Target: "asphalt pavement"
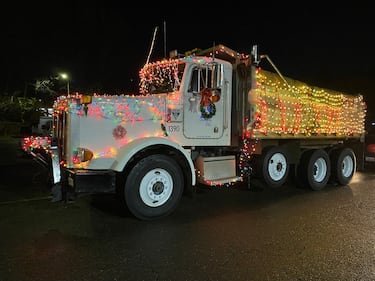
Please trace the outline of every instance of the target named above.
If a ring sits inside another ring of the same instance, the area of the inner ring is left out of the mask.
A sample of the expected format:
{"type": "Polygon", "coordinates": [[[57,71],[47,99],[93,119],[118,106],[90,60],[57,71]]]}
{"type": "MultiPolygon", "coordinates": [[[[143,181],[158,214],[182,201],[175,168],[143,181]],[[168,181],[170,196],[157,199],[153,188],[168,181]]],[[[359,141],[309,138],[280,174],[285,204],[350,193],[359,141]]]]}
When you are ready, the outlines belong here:
{"type": "Polygon", "coordinates": [[[21,201],[30,200],[36,200],[39,198],[51,198],[50,186],[47,183],[46,170],[29,155],[24,152],[21,147],[21,138],[17,137],[8,137],[0,137],[0,173],[1,177],[0,184],[0,202],[4,202],[17,200],[21,201]]]}
{"type": "Polygon", "coordinates": [[[250,190],[245,187],[215,188],[199,187],[194,197],[184,197],[175,213],[164,219],[150,222],[139,221],[130,215],[113,196],[93,195],[84,195],[69,203],[51,202],[50,191],[44,181],[43,169],[30,158],[18,153],[17,140],[10,140],[10,148],[1,151],[13,160],[1,165],[0,200],[0,281],[139,281],[143,280],[174,281],[244,281],[329,281],[333,280],[348,281],[375,281],[375,166],[368,166],[365,171],[358,172],[348,186],[330,186],[318,192],[296,187],[289,183],[282,189],[265,189],[261,183],[252,181],[258,187],[250,190]]]}

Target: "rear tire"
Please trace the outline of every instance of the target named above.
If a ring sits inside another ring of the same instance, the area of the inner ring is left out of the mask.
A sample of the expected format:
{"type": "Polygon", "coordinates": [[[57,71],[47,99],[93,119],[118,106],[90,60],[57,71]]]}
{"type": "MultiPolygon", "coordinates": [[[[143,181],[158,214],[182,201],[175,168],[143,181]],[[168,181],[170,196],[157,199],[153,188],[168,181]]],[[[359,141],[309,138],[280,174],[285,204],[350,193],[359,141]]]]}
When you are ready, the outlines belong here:
{"type": "Polygon", "coordinates": [[[273,188],[277,188],[282,186],[286,181],[288,177],[289,170],[289,166],[286,154],[282,148],[277,146],[270,147],[266,147],[262,153],[261,164],[261,171],[264,182],[269,186],[273,188]]]}
{"type": "Polygon", "coordinates": [[[331,166],[329,157],[328,153],[324,150],[320,149],[312,149],[304,152],[301,157],[300,163],[297,168],[297,176],[303,185],[307,185],[311,189],[316,191],[324,188],[327,184],[330,177],[331,170],[331,166]]]}
{"type": "Polygon", "coordinates": [[[130,212],[139,219],[144,220],[150,220],[164,217],[172,213],[177,207],[183,193],[184,186],[183,173],[180,167],[175,160],[167,156],[159,154],[146,157],[139,161],[132,169],[126,178],[123,195],[127,206],[130,212]]]}
{"type": "Polygon", "coordinates": [[[336,182],[340,185],[347,185],[351,180],[356,170],[356,158],[355,154],[352,149],[348,148],[339,148],[332,151],[331,156],[332,169],[332,173],[331,177],[332,181],[336,182]]]}

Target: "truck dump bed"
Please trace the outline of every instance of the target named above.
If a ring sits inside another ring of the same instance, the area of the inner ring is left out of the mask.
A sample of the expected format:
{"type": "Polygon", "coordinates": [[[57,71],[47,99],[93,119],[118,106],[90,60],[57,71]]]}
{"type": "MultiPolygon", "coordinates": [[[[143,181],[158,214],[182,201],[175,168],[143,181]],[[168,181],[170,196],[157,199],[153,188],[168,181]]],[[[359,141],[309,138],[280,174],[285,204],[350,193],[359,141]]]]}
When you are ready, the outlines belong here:
{"type": "Polygon", "coordinates": [[[249,100],[251,104],[251,122],[248,129],[252,136],[259,138],[289,137],[294,138],[318,137],[343,138],[357,138],[364,133],[366,110],[366,105],[361,95],[351,95],[331,90],[310,86],[305,83],[289,78],[282,79],[278,74],[258,68],[256,72],[256,82],[253,88],[250,92],[249,100]]]}

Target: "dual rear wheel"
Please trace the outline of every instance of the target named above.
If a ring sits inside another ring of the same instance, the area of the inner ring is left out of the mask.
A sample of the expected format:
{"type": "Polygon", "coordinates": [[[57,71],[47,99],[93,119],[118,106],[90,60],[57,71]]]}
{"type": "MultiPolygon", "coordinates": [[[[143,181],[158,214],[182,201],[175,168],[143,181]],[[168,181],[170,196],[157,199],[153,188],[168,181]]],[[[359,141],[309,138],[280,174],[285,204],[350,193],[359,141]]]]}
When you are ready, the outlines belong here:
{"type": "Polygon", "coordinates": [[[297,182],[306,186],[313,190],[320,190],[324,188],[329,181],[339,185],[347,185],[353,177],[356,170],[356,159],[355,154],[352,149],[345,147],[336,148],[329,153],[322,149],[313,149],[305,151],[302,155],[299,164],[296,169],[296,176],[297,182]]]}
{"type": "Polygon", "coordinates": [[[287,155],[284,149],[278,146],[272,146],[264,149],[261,157],[255,159],[255,175],[261,177],[266,184],[271,187],[280,187],[285,183],[291,170],[293,174],[294,178],[298,185],[307,187],[313,190],[322,190],[330,180],[340,185],[347,185],[351,180],[356,170],[356,158],[352,149],[347,147],[335,148],[329,153],[323,149],[310,149],[303,152],[301,156],[299,164],[295,166],[295,169],[290,169],[287,155]]]}

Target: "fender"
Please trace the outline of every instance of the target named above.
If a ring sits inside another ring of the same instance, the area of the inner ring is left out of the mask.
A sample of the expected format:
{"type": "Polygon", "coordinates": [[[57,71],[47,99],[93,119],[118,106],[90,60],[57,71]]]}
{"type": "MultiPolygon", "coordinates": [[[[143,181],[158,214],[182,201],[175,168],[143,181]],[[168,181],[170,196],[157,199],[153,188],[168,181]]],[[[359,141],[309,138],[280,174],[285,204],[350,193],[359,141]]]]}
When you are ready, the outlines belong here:
{"type": "Polygon", "coordinates": [[[192,183],[193,187],[196,183],[195,167],[189,153],[182,147],[176,143],[169,140],[165,138],[157,137],[149,137],[145,138],[137,139],[129,143],[120,149],[118,154],[110,169],[118,172],[122,171],[129,160],[140,151],[143,149],[156,144],[160,144],[171,147],[181,152],[189,163],[191,175],[192,183]]]}

